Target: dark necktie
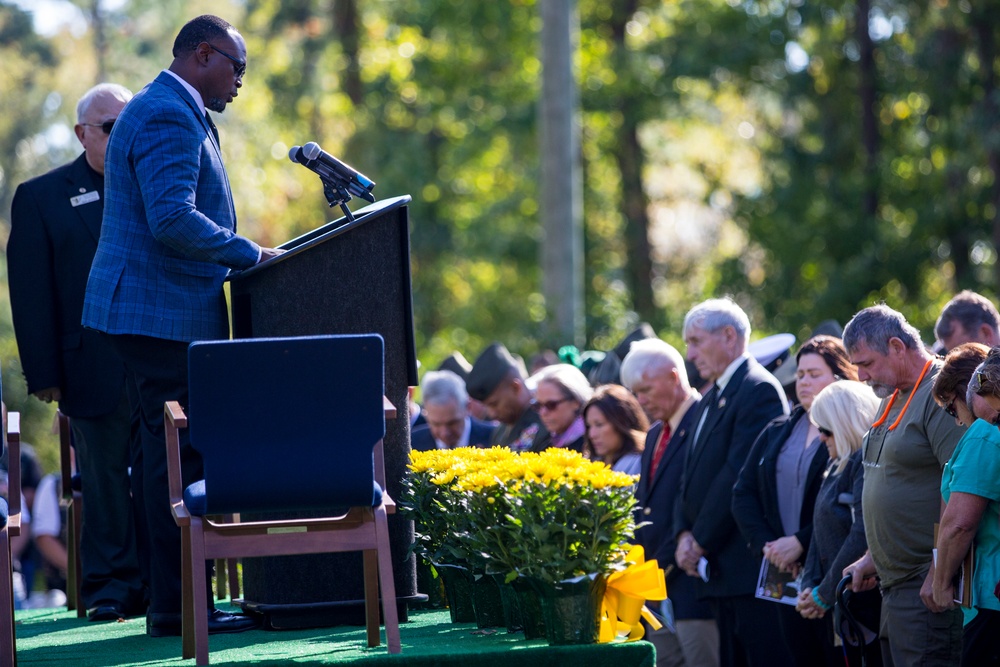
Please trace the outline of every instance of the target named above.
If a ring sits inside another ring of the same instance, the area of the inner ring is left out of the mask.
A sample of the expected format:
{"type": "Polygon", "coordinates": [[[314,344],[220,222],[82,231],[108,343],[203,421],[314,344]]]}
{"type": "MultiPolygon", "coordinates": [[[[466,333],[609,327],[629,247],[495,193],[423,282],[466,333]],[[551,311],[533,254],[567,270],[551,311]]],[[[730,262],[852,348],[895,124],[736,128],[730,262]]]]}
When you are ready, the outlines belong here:
{"type": "Polygon", "coordinates": [[[217,128],[207,110],[205,113],[205,117],[213,136],[217,145],[221,147],[221,145],[217,128]]]}
{"type": "Polygon", "coordinates": [[[691,442],[691,447],[694,447],[699,439],[704,425],[708,420],[715,409],[719,391],[718,385],[713,383],[712,387],[702,400],[705,406],[700,417],[694,437],[691,442]]]}
{"type": "Polygon", "coordinates": [[[666,450],[671,434],[671,429],[670,424],[665,422],[663,426],[663,430],[654,450],[649,473],[651,476],[655,474],[666,450]]]}

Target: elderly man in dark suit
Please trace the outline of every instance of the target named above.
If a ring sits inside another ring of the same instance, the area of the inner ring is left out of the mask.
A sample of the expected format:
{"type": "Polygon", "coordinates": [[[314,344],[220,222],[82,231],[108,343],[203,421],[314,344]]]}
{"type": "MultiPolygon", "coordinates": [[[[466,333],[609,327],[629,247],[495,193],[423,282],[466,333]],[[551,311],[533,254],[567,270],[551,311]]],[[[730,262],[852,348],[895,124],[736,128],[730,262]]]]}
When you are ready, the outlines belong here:
{"type": "Polygon", "coordinates": [[[427,423],[414,429],[411,436],[411,446],[413,450],[426,451],[434,449],[453,449],[457,447],[487,447],[494,427],[490,424],[473,418],[467,413],[468,396],[464,381],[452,371],[428,371],[421,384],[421,393],[427,423]]]}
{"type": "MultiPolygon", "coordinates": [[[[187,347],[194,340],[229,338],[229,328],[223,283],[230,268],[243,269],[278,254],[236,234],[236,213],[215,126],[206,110],[222,113],[239,93],[247,65],[245,40],[233,26],[218,17],[205,15],[185,23],[174,41],[172,65],[134,97],[120,114],[110,138],[106,159],[106,212],[101,237],[89,277],[83,314],[83,325],[104,332],[123,359],[129,380],[136,386],[142,430],[142,465],[132,469],[150,531],[150,601],[146,632],[152,636],[180,635],[181,590],[180,535],[169,508],[163,408],[165,400],[188,401],[187,347]]],[[[209,618],[209,632],[238,632],[255,626],[253,620],[212,609],[209,618]]],[[[184,436],[180,447],[185,479],[194,479],[200,473],[201,459],[184,436]]]]}
{"type": "Polygon", "coordinates": [[[690,576],[695,578],[699,595],[710,602],[720,633],[721,665],[783,665],[792,662],[781,642],[776,642],[778,617],[773,604],[753,597],[759,572],[757,563],[740,533],[731,511],[733,488],[755,438],[770,420],[789,411],[780,384],[747,353],[750,321],[739,305],[728,299],[711,299],[695,306],[686,316],[683,328],[688,357],[711,384],[697,411],[681,482],[681,493],[675,508],[676,563],[690,576]]]}
{"type": "Polygon", "coordinates": [[[85,330],[80,323],[86,284],[102,226],[105,152],[111,127],[133,93],[120,85],[105,83],[90,89],[78,102],[75,132],[85,150],[76,160],[18,186],[13,201],[7,255],[11,306],[21,363],[30,394],[45,402],[57,401],[61,411],[70,417],[81,478],[86,493],[81,541],[82,596],[91,620],[117,620],[143,611],[143,589],[136,548],[136,532],[129,478],[131,421],[122,360],[97,332],[85,330]]]}
{"type": "Polygon", "coordinates": [[[719,661],[719,634],[708,604],[698,599],[694,580],[683,573],[674,562],[676,543],[673,530],[674,508],[680,487],[680,480],[688,445],[688,434],[692,432],[700,394],[690,386],[683,358],[674,347],[656,337],[633,342],[622,362],[620,371],[622,382],[635,396],[649,418],[652,425],[647,435],[636,496],[640,510],[636,520],[648,523],[637,530],[636,539],[643,547],[647,558],[655,558],[662,569],[669,569],[667,584],[675,621],[675,631],[667,628],[647,633],[648,638],[656,646],[657,666],[716,667],[719,661]]]}

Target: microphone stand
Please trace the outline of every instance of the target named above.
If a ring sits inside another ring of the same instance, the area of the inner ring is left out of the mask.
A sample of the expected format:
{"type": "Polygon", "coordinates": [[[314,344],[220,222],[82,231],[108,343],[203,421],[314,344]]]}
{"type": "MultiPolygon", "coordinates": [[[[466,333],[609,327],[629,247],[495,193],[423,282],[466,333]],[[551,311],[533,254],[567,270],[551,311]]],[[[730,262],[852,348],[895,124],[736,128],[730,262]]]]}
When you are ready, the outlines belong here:
{"type": "Polygon", "coordinates": [[[349,222],[353,222],[355,219],[352,213],[346,204],[352,197],[343,184],[331,181],[321,176],[320,178],[324,188],[324,194],[331,208],[337,205],[339,205],[349,222]]]}

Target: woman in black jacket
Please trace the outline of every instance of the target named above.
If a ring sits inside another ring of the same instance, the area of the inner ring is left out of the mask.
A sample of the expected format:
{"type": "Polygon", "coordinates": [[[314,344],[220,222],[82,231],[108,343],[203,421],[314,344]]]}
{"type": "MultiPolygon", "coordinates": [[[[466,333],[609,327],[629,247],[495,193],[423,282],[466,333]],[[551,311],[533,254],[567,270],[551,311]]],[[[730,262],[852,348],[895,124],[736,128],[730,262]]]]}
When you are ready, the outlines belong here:
{"type": "MultiPolygon", "coordinates": [[[[863,466],[861,460],[861,443],[875,417],[879,401],[870,387],[860,383],[836,383],[819,394],[810,412],[810,419],[820,430],[822,440],[829,454],[830,462],[815,503],[813,521],[815,529],[809,546],[802,579],[802,587],[796,608],[806,619],[822,619],[827,639],[826,650],[828,656],[848,658],[848,664],[858,664],[864,648],[867,667],[876,667],[882,664],[880,649],[877,640],[864,647],[836,648],[832,639],[833,629],[831,609],[836,601],[836,589],[845,568],[863,556],[867,549],[861,504],[863,485],[863,466]]],[[[875,589],[851,596],[851,613],[870,630],[877,633],[880,610],[880,593],[875,589]]]]}
{"type": "MultiPolygon", "coordinates": [[[[819,433],[807,416],[815,395],[837,380],[857,380],[857,373],[839,339],[829,336],[816,336],[804,343],[797,353],[796,393],[799,403],[789,417],[781,417],[770,423],[758,437],[750,452],[734,488],[733,515],[752,553],[768,560],[777,569],[798,575],[805,561],[806,550],[811,540],[814,503],[821,484],[828,457],[826,448],[820,444],[819,433]]],[[[782,634],[798,665],[820,665],[826,662],[823,624],[802,618],[792,605],[780,604],[779,615],[782,634]]]]}

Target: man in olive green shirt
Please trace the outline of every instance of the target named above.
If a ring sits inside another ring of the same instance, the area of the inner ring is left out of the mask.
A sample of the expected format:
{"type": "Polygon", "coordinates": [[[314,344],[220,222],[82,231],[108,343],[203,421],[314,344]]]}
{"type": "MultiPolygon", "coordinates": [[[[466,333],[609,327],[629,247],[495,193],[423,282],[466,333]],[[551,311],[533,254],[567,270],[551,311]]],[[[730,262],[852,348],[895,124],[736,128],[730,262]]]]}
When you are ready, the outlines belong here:
{"type": "Polygon", "coordinates": [[[869,553],[844,571],[853,575],[855,591],[875,586],[874,577],[877,573],[883,597],[881,641],[884,665],[898,667],[913,665],[959,665],[961,655],[962,615],[958,609],[945,610],[933,603],[930,572],[934,542],[933,528],[939,517],[941,473],[963,431],[933,400],[931,388],[942,362],[926,350],[917,332],[901,314],[881,304],[858,312],[844,330],[844,344],[863,381],[867,382],[883,400],[875,421],[863,444],[864,490],[862,502],[869,553]]]}

